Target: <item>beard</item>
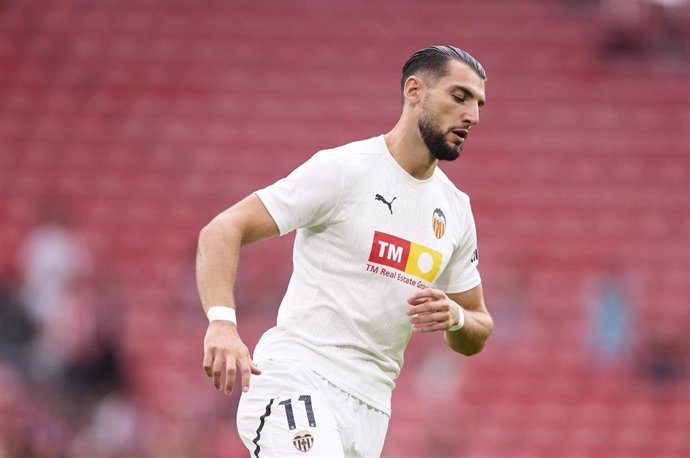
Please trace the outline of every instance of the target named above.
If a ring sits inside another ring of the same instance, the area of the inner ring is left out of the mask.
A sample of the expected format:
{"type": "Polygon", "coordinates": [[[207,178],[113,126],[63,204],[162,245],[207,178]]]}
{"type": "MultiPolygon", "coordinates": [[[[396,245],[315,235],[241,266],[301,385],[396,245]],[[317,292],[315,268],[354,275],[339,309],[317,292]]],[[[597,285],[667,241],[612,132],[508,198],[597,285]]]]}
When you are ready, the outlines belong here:
{"type": "Polygon", "coordinates": [[[435,115],[425,106],[423,112],[418,121],[418,125],[422,139],[433,157],[439,160],[454,161],[459,157],[462,149],[462,144],[458,145],[452,145],[447,141],[446,136],[439,127],[440,123],[435,115]]]}

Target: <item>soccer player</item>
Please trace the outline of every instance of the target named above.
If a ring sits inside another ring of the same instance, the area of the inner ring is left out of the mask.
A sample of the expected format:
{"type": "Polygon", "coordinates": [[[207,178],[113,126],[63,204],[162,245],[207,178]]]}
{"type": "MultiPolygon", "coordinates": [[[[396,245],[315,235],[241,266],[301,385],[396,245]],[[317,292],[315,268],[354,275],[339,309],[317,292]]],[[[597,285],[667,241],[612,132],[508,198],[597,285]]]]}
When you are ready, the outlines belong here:
{"type": "Polygon", "coordinates": [[[391,392],[403,362],[403,353],[412,332],[441,332],[449,349],[469,356],[481,351],[494,326],[485,305],[479,272],[475,224],[467,195],[458,190],[437,166],[438,162],[457,160],[485,102],[485,71],[476,59],[463,50],[450,46],[431,46],[413,53],[403,66],[401,84],[403,104],[401,118],[389,133],[317,153],[285,178],[250,195],[213,219],[200,233],[197,260],[197,282],[202,304],[210,321],[204,341],[204,370],[219,390],[223,373],[225,393],[231,392],[238,371],[243,391],[237,413],[238,432],[253,457],[325,456],[332,457],[376,457],[381,454],[389,420],[391,392]],[[237,330],[233,289],[241,246],[292,231],[297,230],[293,256],[294,271],[278,312],[277,324],[263,335],[251,357],[237,330]]]}

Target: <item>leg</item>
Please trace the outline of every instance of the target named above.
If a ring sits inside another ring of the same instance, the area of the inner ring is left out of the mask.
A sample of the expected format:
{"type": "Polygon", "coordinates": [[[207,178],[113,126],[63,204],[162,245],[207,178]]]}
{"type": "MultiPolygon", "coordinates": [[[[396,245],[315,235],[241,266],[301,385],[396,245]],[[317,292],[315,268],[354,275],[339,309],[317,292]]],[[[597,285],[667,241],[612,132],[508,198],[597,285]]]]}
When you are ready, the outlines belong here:
{"type": "Polygon", "coordinates": [[[354,433],[357,452],[352,455],[365,458],[380,458],[383,449],[389,422],[389,416],[382,412],[358,401],[358,405],[356,409],[358,421],[356,429],[354,433]]]}

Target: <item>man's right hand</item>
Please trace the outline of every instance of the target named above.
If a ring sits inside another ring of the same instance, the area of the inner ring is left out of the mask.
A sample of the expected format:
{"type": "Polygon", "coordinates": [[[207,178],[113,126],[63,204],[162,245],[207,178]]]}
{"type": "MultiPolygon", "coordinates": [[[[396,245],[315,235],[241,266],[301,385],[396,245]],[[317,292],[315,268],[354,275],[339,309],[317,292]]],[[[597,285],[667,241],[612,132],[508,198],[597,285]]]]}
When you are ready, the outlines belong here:
{"type": "Polygon", "coordinates": [[[254,365],[248,349],[241,339],[234,323],[227,321],[214,321],[209,324],[204,341],[204,354],[203,367],[207,376],[212,377],[215,388],[220,390],[222,373],[225,367],[225,385],[224,390],[226,394],[232,393],[236,372],[240,370],[242,389],[245,393],[249,388],[251,375],[261,375],[261,370],[254,365]]]}

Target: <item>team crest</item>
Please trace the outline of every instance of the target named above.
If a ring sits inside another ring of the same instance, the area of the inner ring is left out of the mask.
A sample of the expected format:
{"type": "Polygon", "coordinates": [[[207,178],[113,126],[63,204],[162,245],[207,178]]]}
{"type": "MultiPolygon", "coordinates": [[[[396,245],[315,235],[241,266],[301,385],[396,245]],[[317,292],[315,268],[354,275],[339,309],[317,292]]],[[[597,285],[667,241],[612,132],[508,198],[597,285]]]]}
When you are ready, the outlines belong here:
{"type": "Polygon", "coordinates": [[[306,431],[300,431],[294,436],[293,440],[293,444],[297,450],[307,453],[312,447],[314,442],[314,437],[310,432],[306,431]]]}
{"type": "Polygon", "coordinates": [[[440,239],[444,235],[446,226],[446,219],[444,214],[440,208],[436,208],[433,213],[432,219],[432,223],[434,232],[437,239],[440,239]]]}

